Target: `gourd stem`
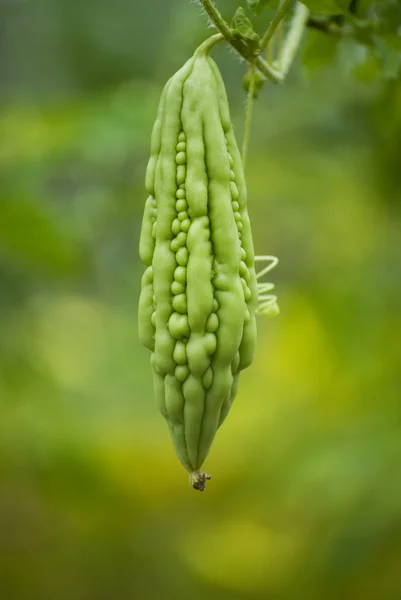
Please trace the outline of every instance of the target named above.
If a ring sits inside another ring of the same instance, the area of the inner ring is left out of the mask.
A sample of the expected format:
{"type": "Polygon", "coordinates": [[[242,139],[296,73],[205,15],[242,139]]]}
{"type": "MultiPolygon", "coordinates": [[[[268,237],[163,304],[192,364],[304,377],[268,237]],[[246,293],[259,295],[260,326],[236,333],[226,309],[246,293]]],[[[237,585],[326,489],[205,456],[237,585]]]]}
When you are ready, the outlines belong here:
{"type": "Polygon", "coordinates": [[[255,67],[253,61],[250,66],[250,78],[248,94],[247,101],[246,118],[245,122],[243,142],[242,151],[242,160],[244,171],[246,167],[247,154],[249,142],[251,125],[253,105],[254,96],[255,92],[255,67]]]}
{"type": "Polygon", "coordinates": [[[277,11],[268,28],[260,43],[260,47],[262,51],[267,47],[273,36],[277,28],[282,21],[287,11],[290,7],[293,0],[284,0],[281,5],[277,11]]]}
{"type": "Polygon", "coordinates": [[[224,34],[218,33],[220,34],[215,34],[207,39],[196,49],[195,54],[197,55],[204,54],[208,54],[213,47],[214,46],[218,43],[219,43],[225,39],[223,35],[224,34]]]}

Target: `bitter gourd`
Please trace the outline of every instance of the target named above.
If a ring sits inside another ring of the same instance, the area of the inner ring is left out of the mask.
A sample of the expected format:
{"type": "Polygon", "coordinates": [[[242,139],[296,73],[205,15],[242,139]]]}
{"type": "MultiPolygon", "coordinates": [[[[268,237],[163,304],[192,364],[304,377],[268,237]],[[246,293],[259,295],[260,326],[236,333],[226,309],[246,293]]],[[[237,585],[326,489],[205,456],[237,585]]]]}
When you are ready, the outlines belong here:
{"type": "Polygon", "coordinates": [[[247,208],[247,192],[241,159],[233,130],[225,87],[217,65],[209,55],[209,46],[203,45],[167,83],[162,94],[151,140],[151,154],[146,173],[146,188],[149,195],[145,205],[140,240],[140,257],[147,267],[143,276],[139,307],[139,334],[141,342],[150,350],[155,394],[160,411],[167,421],[178,458],[190,474],[190,481],[195,489],[203,490],[208,475],[199,472],[218,429],[226,418],[236,394],[240,371],[252,364],[256,342],[255,312],[257,303],[257,288],[252,237],[247,208]]]}

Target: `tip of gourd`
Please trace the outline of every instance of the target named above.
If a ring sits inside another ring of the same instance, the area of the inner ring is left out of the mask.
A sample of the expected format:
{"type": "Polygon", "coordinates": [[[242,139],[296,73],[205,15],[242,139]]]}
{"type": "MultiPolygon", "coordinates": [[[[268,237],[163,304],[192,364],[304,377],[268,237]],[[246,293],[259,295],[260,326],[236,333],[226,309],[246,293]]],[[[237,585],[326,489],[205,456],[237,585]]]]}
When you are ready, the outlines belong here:
{"type": "Polygon", "coordinates": [[[200,491],[204,491],[206,487],[206,482],[211,479],[211,475],[207,473],[203,473],[199,471],[195,471],[191,473],[190,472],[189,480],[191,487],[196,490],[200,491]]]}

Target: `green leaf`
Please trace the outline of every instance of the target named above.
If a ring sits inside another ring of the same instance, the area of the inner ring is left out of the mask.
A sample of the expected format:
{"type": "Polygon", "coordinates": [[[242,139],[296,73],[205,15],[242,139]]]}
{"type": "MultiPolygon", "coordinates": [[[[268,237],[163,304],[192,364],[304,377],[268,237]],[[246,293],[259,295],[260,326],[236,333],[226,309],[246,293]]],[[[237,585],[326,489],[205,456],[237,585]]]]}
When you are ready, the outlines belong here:
{"type": "Polygon", "coordinates": [[[302,61],[309,71],[317,71],[327,67],[334,62],[336,57],[339,38],[333,37],[317,31],[310,31],[307,37],[302,53],[302,61]]]}
{"type": "Polygon", "coordinates": [[[48,211],[39,202],[11,196],[2,199],[0,217],[0,252],[10,264],[16,264],[34,271],[41,271],[57,275],[73,272],[80,268],[82,256],[80,250],[77,245],[77,241],[69,231],[65,231],[58,221],[57,216],[48,211]]]}
{"type": "Polygon", "coordinates": [[[301,0],[303,4],[309,8],[313,12],[317,14],[336,15],[340,14],[344,14],[348,9],[352,0],[301,0]]]}
{"type": "Polygon", "coordinates": [[[384,77],[388,79],[395,79],[401,74],[401,53],[394,50],[393,46],[384,39],[377,38],[375,41],[376,56],[381,66],[384,77]]]}
{"type": "Polygon", "coordinates": [[[364,18],[372,12],[373,7],[377,0],[359,0],[349,7],[351,12],[357,17],[364,18]]]}
{"type": "Polygon", "coordinates": [[[245,41],[248,47],[252,50],[256,50],[259,44],[260,36],[254,31],[253,26],[251,22],[246,16],[243,8],[239,7],[236,12],[233,18],[231,25],[233,33],[239,38],[245,41]]]}
{"type": "Polygon", "coordinates": [[[353,37],[355,38],[356,42],[370,46],[372,45],[372,38],[377,28],[376,22],[372,19],[353,19],[352,23],[354,30],[353,37]]]}
{"type": "Polygon", "coordinates": [[[269,8],[275,9],[278,7],[279,1],[280,0],[247,0],[247,4],[249,9],[251,10],[256,14],[260,14],[264,9],[269,8]]]}
{"type": "Polygon", "coordinates": [[[377,17],[378,23],[377,28],[379,36],[383,39],[396,50],[401,51],[401,3],[398,1],[391,0],[380,5],[377,9],[377,17]]]}
{"type": "Polygon", "coordinates": [[[377,58],[374,54],[371,49],[365,48],[366,52],[365,59],[358,64],[356,64],[352,71],[357,80],[363,82],[361,83],[369,84],[373,83],[380,75],[381,71],[379,62],[377,58]]]}

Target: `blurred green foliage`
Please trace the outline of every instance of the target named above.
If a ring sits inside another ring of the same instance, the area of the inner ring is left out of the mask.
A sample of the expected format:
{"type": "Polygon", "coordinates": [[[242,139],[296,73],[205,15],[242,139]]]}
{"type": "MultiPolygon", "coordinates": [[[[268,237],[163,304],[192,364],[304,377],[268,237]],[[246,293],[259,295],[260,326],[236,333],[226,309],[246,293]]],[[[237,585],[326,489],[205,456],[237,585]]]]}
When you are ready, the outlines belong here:
{"type": "MultiPolygon", "coordinates": [[[[354,77],[361,51],[342,42],[334,48],[322,32],[311,32],[290,80],[282,87],[265,86],[256,104],[248,167],[249,205],[257,253],[279,255],[280,265],[272,273],[281,306],[279,318],[260,321],[256,363],[243,374],[237,400],[211,451],[206,467],[214,476],[204,495],[191,491],[154,402],[148,352],[137,343],[136,312],[142,268],[137,249],[145,193],[143,181],[158,98],[166,78],[183,63],[207,32],[198,6],[182,0],[69,2],[65,0],[1,1],[0,237],[0,597],[15,600],[87,600],[176,598],[319,600],[337,599],[398,600],[401,595],[401,433],[401,315],[400,311],[401,81],[370,77],[354,77]]],[[[222,47],[214,51],[227,83],[237,135],[241,139],[244,101],[241,83],[245,68],[222,47]]],[[[222,12],[234,12],[239,3],[221,0],[222,12]]]]}

